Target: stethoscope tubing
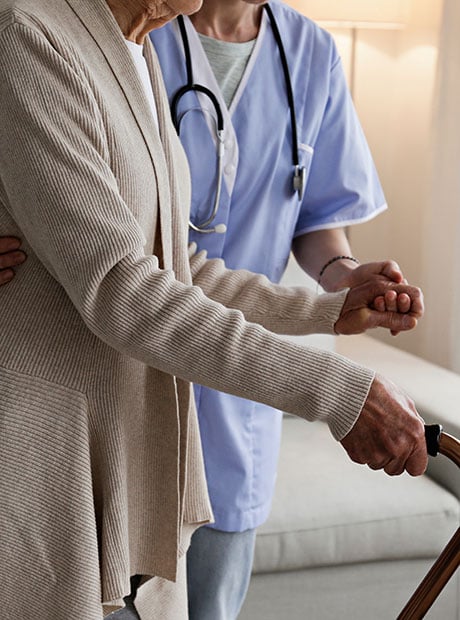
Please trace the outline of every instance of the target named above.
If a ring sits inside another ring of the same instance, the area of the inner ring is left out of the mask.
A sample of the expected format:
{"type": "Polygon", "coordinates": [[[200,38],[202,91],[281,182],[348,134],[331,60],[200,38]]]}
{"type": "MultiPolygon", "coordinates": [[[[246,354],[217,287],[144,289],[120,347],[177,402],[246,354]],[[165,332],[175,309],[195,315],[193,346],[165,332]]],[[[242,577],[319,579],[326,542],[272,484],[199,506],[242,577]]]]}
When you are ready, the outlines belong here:
{"type": "MultiPolygon", "coordinates": [[[[217,181],[214,205],[208,218],[197,224],[189,221],[190,228],[198,232],[207,233],[227,231],[225,225],[221,224],[214,227],[210,226],[217,216],[221,195],[223,172],[224,142],[224,122],[222,110],[216,95],[208,88],[203,85],[194,83],[191,52],[183,16],[179,15],[177,19],[184,48],[187,78],[186,84],[177,90],[172,99],[171,106],[172,120],[179,136],[181,120],[178,114],[179,102],[184,95],[190,92],[200,92],[209,98],[214,108],[216,116],[217,150],[217,181]]],[[[279,52],[286,86],[286,92],[290,113],[292,140],[292,161],[294,169],[293,178],[293,188],[301,201],[304,192],[306,171],[299,163],[299,153],[295,104],[289,68],[283,43],[276,20],[270,5],[266,2],[263,6],[267,13],[279,52]]]]}

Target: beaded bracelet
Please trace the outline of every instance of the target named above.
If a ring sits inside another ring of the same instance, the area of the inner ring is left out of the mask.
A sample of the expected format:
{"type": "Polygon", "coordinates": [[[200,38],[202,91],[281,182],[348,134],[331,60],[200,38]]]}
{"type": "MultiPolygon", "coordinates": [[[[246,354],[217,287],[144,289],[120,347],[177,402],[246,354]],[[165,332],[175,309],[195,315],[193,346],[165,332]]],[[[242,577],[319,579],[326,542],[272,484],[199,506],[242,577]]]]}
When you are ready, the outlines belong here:
{"type": "Polygon", "coordinates": [[[318,287],[320,284],[322,275],[323,275],[325,271],[330,265],[339,260],[349,260],[359,264],[359,260],[352,256],[349,256],[339,255],[332,258],[326,263],[325,264],[320,271],[318,279],[318,287]]]}

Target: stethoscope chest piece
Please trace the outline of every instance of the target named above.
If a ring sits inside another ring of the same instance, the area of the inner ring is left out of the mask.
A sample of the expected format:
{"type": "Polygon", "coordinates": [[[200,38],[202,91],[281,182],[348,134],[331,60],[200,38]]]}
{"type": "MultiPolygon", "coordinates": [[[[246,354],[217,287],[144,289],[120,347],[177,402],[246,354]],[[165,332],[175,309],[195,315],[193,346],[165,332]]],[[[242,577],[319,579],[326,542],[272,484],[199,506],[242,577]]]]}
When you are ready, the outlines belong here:
{"type": "Polygon", "coordinates": [[[297,191],[299,201],[301,201],[303,197],[305,189],[306,181],[306,168],[302,166],[296,165],[294,170],[293,179],[293,188],[296,193],[297,191]]]}

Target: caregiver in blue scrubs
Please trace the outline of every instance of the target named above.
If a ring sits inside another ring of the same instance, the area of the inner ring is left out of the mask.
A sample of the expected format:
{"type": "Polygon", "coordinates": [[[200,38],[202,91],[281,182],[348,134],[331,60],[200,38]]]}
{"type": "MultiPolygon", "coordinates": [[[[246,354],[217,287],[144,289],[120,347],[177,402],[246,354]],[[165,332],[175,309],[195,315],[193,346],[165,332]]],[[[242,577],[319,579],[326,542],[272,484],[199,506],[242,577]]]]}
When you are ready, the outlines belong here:
{"type": "MultiPolygon", "coordinates": [[[[385,198],[345,81],[342,64],[331,36],[291,8],[280,2],[270,2],[271,15],[259,0],[205,0],[201,10],[193,16],[178,19],[150,34],[159,56],[177,129],[188,157],[192,175],[192,196],[190,241],[213,258],[220,256],[231,269],[243,268],[264,274],[277,283],[285,270],[291,249],[303,269],[330,291],[349,286],[361,278],[385,276],[397,280],[403,277],[395,263],[385,262],[359,266],[353,258],[343,227],[369,220],[386,209],[385,198]],[[289,103],[288,80],[292,89],[295,121],[289,103]],[[287,60],[288,77],[283,69],[282,54],[287,60]],[[198,91],[186,85],[200,84],[198,91]],[[276,29],[282,42],[277,42],[276,29]]],[[[194,535],[188,555],[189,604],[191,620],[235,620],[243,603],[251,572],[256,529],[269,515],[276,474],[283,413],[262,405],[196,385],[195,390],[208,485],[216,523],[199,529],[194,535]]]]}

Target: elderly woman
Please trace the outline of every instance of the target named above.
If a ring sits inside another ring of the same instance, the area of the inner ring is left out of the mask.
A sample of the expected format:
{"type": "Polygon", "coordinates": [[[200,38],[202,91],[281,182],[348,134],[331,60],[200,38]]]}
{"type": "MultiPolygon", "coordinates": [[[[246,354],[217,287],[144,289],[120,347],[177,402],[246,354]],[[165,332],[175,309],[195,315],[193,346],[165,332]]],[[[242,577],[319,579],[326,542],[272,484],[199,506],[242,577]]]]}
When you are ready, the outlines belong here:
{"type": "Polygon", "coordinates": [[[2,556],[2,612],[7,619],[96,620],[123,604],[122,599],[130,590],[130,576],[140,576],[136,607],[142,620],[187,618],[184,557],[192,531],[211,520],[190,381],[270,404],[309,420],[324,419],[353,459],[393,473],[421,474],[427,466],[423,424],[410,400],[379,376],[336,355],[293,344],[272,333],[355,333],[379,324],[401,330],[413,327],[424,306],[418,289],[382,282],[318,297],[302,289],[284,289],[248,272],[226,270],[221,261],[187,251],[189,180],[185,157],[171,124],[158,64],[145,33],[175,16],[199,8],[196,0],[163,3],[156,0],[0,0],[0,106],[3,115],[0,131],[0,233],[23,239],[28,259],[9,285],[1,287],[0,408],[0,545],[2,556]],[[412,305],[407,315],[377,313],[370,308],[376,296],[402,294],[412,305]]]}

